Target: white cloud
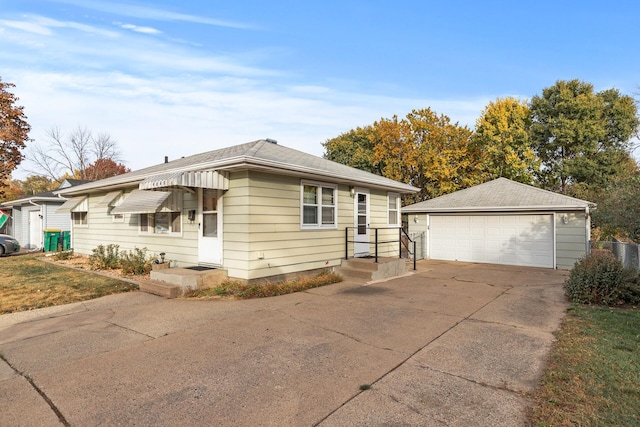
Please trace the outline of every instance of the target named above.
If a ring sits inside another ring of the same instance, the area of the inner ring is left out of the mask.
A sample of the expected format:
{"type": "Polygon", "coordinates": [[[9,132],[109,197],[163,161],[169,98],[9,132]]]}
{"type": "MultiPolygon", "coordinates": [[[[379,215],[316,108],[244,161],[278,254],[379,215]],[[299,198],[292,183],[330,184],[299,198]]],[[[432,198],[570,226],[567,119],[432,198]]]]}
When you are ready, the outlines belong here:
{"type": "Polygon", "coordinates": [[[45,25],[42,25],[38,23],[25,21],[7,20],[0,20],[0,25],[9,28],[16,29],[22,31],[40,35],[44,36],[48,36],[52,34],[51,30],[45,25]]]}
{"type": "Polygon", "coordinates": [[[46,143],[46,130],[54,126],[70,131],[80,124],[95,132],[107,132],[118,141],[129,168],[137,169],[161,162],[165,155],[176,158],[261,138],[274,138],[284,145],[317,155],[323,155],[322,142],[357,126],[367,125],[382,117],[402,116],[412,109],[430,106],[439,113],[447,114],[455,121],[471,125],[486,103],[486,99],[453,101],[396,98],[344,92],[316,87],[316,93],[304,93],[295,88],[271,88],[258,81],[228,78],[200,78],[189,80],[177,78],[144,78],[121,73],[68,74],[22,72],[19,79],[13,79],[33,130],[32,136],[39,143],[46,143]]]}
{"type": "Polygon", "coordinates": [[[142,6],[138,6],[125,3],[108,2],[88,0],[56,0],[56,2],[70,4],[80,7],[113,14],[115,15],[162,21],[177,21],[240,29],[249,29],[256,28],[251,25],[244,23],[188,14],[173,12],[161,9],[142,6]]]}
{"type": "Polygon", "coordinates": [[[130,30],[136,32],[146,34],[156,35],[161,33],[163,32],[159,30],[151,27],[143,26],[139,26],[131,24],[120,24],[121,28],[130,30]]]}
{"type": "Polygon", "coordinates": [[[50,37],[54,35],[52,28],[56,28],[77,30],[86,33],[98,34],[105,37],[113,38],[119,36],[116,32],[105,30],[98,27],[92,26],[71,21],[62,21],[36,15],[26,15],[23,20],[0,20],[0,25],[30,33],[37,35],[50,37]]]}

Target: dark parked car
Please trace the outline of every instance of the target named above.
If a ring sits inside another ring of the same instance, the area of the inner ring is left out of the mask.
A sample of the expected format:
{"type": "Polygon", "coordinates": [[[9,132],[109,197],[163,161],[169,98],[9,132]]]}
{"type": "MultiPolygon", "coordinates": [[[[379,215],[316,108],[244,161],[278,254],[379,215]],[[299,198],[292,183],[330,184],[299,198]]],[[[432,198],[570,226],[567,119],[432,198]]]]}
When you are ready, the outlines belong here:
{"type": "Polygon", "coordinates": [[[0,234],[0,256],[6,255],[14,253],[19,252],[20,248],[20,245],[16,239],[8,235],[0,234]]]}

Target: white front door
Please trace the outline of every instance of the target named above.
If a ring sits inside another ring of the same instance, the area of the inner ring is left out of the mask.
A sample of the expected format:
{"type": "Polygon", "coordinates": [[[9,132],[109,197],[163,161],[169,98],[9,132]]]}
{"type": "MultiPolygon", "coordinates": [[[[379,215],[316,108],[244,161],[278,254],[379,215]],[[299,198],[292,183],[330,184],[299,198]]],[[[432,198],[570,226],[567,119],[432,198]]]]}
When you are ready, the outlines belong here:
{"type": "Polygon", "coordinates": [[[370,220],[370,212],[369,191],[365,189],[356,189],[354,197],[354,256],[359,257],[364,257],[370,255],[370,234],[369,230],[370,220]]]}
{"type": "Polygon", "coordinates": [[[199,189],[199,234],[198,257],[198,262],[204,264],[222,265],[222,213],[223,193],[221,190],[203,189],[199,189]]]}
{"type": "Polygon", "coordinates": [[[34,211],[29,211],[29,229],[28,248],[37,248],[43,246],[43,235],[42,220],[39,209],[34,211]]]}

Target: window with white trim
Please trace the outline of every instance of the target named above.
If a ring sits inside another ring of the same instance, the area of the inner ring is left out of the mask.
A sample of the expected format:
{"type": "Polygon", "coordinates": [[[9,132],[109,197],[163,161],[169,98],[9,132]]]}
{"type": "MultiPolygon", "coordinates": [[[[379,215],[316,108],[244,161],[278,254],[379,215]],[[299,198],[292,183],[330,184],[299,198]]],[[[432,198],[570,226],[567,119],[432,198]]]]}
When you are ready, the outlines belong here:
{"type": "Polygon", "coordinates": [[[325,184],[307,183],[303,182],[301,188],[301,226],[304,228],[337,228],[337,187],[325,184]]]}
{"type": "Polygon", "coordinates": [[[74,227],[88,227],[88,198],[84,198],[81,202],[71,209],[71,216],[72,222],[74,227]]]}
{"type": "Polygon", "coordinates": [[[395,227],[400,226],[400,196],[395,193],[388,193],[388,226],[393,226],[395,227]]]}
{"type": "Polygon", "coordinates": [[[171,191],[171,194],[164,200],[160,206],[156,208],[158,211],[153,213],[139,214],[139,234],[162,235],[169,235],[167,234],[180,235],[182,232],[182,213],[181,215],[182,208],[183,196],[181,191],[171,191]]]}
{"type": "Polygon", "coordinates": [[[141,234],[156,234],[160,235],[165,234],[177,234],[181,233],[181,212],[155,212],[157,213],[143,214],[139,214],[139,230],[141,234]]]}
{"type": "Polygon", "coordinates": [[[87,220],[87,213],[86,211],[84,212],[71,212],[73,224],[75,226],[86,226],[88,225],[87,220]]]}

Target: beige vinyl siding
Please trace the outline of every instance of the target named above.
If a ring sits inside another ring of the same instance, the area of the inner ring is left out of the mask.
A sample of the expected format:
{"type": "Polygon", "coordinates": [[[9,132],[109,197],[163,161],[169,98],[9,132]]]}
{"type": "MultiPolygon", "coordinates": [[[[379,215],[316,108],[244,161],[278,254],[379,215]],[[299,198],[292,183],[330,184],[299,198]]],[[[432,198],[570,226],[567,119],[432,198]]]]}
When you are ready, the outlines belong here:
{"type": "MultiPolygon", "coordinates": [[[[348,197],[348,187],[338,189],[338,227],[334,229],[302,229],[300,216],[301,202],[301,178],[281,176],[253,171],[246,171],[231,174],[229,191],[224,195],[224,265],[230,277],[253,279],[339,265],[344,249],[343,231],[340,224],[344,222],[344,199],[345,193],[348,197]]],[[[351,222],[353,222],[352,207],[349,213],[351,222]]]]}
{"type": "MultiPolygon", "coordinates": [[[[229,276],[248,280],[321,268],[337,267],[344,257],[345,245],[345,227],[354,227],[354,202],[347,185],[337,185],[337,227],[329,229],[303,229],[301,225],[301,178],[281,176],[255,171],[244,171],[231,173],[229,190],[224,196],[224,266],[228,271],[229,276]]],[[[371,191],[371,225],[386,227],[387,216],[386,193],[371,191]]],[[[329,182],[319,182],[318,184],[335,185],[329,182]]]]}
{"type": "Polygon", "coordinates": [[[557,212],[555,216],[556,230],[556,267],[559,269],[571,269],[577,260],[585,255],[587,244],[586,222],[584,210],[579,212],[557,212]],[[564,224],[562,218],[565,213],[568,217],[568,223],[564,224]]]}
{"type": "MultiPolygon", "coordinates": [[[[197,208],[197,197],[187,192],[182,192],[183,204],[181,219],[182,235],[149,235],[139,234],[138,222],[140,217],[136,214],[124,214],[124,222],[113,222],[112,215],[108,214],[108,206],[95,206],[106,195],[106,191],[89,195],[87,227],[80,227],[74,226],[72,233],[72,243],[75,251],[82,254],[90,255],[93,249],[99,245],[118,244],[121,251],[125,250],[129,251],[138,248],[147,248],[148,254],[157,256],[161,251],[166,253],[165,259],[177,262],[178,266],[192,265],[197,264],[197,238],[198,226],[197,221],[189,222],[186,215],[187,210],[197,208]]],[[[124,192],[125,197],[129,195],[132,189],[124,192]]]]}

